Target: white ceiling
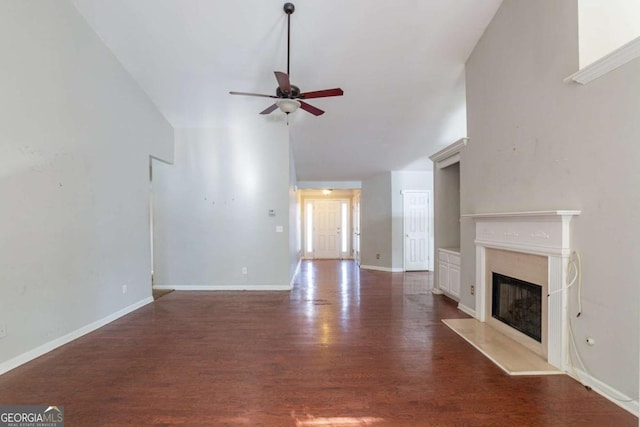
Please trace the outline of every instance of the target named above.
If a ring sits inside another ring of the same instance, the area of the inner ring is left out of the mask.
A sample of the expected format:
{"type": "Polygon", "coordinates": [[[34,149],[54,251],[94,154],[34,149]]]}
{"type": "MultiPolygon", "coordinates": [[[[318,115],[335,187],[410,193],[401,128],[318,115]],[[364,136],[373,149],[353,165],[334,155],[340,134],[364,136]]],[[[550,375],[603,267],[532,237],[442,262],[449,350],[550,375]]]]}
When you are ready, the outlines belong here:
{"type": "MultiPolygon", "coordinates": [[[[289,123],[298,176],[300,181],[356,181],[388,170],[430,170],[428,155],[466,135],[466,117],[464,101],[464,64],[502,0],[293,0],[296,10],[291,19],[291,79],[303,92],[338,87],[344,90],[344,96],[309,100],[310,104],[327,111],[323,116],[315,117],[301,110],[290,115],[289,123]]],[[[272,104],[271,99],[228,95],[230,90],[273,94],[277,85],[272,71],[286,71],[286,17],[280,0],[72,0],[80,12],[174,127],[237,126],[272,104]]],[[[286,122],[283,113],[276,111],[260,120],[286,122]]]]}

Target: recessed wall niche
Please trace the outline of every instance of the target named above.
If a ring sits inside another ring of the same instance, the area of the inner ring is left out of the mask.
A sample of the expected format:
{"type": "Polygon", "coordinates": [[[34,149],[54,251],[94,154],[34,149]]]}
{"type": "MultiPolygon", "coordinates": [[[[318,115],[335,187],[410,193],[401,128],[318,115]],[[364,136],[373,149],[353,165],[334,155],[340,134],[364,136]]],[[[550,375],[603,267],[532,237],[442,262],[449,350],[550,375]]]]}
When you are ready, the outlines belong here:
{"type": "Polygon", "coordinates": [[[463,138],[433,155],[429,158],[434,162],[434,232],[435,248],[437,248],[438,259],[435,265],[436,275],[436,285],[433,290],[434,293],[444,293],[457,300],[460,296],[460,269],[461,263],[460,248],[460,151],[467,144],[468,138],[463,138]]]}

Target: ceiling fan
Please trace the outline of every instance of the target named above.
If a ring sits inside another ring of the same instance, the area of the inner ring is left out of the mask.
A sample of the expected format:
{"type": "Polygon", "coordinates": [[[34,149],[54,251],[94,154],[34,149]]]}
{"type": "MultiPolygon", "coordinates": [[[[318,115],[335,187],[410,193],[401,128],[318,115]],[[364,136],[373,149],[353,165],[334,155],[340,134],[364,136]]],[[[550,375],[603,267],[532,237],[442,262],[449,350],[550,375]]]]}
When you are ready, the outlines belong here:
{"type": "Polygon", "coordinates": [[[287,73],[276,71],[274,72],[278,85],[276,89],[276,95],[271,95],[231,91],[230,94],[235,95],[242,95],[271,98],[276,99],[275,103],[259,113],[264,115],[272,112],[278,108],[287,114],[295,111],[300,108],[316,116],[324,115],[324,111],[303,101],[306,99],[326,97],[339,96],[343,96],[343,90],[339,88],[330,89],[307,92],[301,92],[298,86],[291,84],[290,79],[290,18],[295,9],[294,5],[288,2],[284,4],[283,9],[287,16],[287,73]]]}

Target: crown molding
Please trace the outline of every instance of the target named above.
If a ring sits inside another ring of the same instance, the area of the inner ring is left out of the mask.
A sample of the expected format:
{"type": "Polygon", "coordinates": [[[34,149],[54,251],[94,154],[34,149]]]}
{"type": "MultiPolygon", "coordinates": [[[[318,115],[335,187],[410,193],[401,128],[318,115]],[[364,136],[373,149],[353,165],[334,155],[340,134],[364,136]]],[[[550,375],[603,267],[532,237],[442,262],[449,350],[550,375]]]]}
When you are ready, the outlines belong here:
{"type": "Polygon", "coordinates": [[[460,152],[467,144],[470,138],[466,137],[463,137],[452,144],[448,146],[437,152],[429,157],[433,162],[438,163],[448,159],[460,153],[460,152]]]}
{"type": "Polygon", "coordinates": [[[640,57],[640,37],[638,37],[591,64],[583,68],[577,72],[564,79],[564,83],[575,82],[581,84],[586,84],[623,65],[635,59],[640,57]]]}

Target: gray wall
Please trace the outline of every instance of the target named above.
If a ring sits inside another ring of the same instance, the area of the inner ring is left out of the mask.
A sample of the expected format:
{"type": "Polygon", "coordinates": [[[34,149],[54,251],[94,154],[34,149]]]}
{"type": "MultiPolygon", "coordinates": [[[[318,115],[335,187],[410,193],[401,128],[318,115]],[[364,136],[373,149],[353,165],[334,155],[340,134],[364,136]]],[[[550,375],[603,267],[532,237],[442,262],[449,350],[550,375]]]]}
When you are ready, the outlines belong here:
{"type": "Polygon", "coordinates": [[[289,276],[292,280],[296,272],[297,267],[302,256],[302,241],[300,233],[302,232],[301,228],[302,222],[302,209],[300,205],[300,192],[296,189],[297,177],[292,147],[288,143],[289,147],[289,276]]]}
{"type": "MultiPolygon", "coordinates": [[[[576,288],[571,288],[570,313],[579,351],[591,376],[636,399],[638,394],[638,350],[640,247],[638,240],[640,225],[639,167],[640,157],[640,60],[635,60],[586,85],[563,83],[563,79],[578,69],[578,23],[577,2],[552,0],[522,1],[505,0],[467,63],[467,112],[470,143],[462,152],[461,173],[462,213],[564,209],[582,209],[582,214],[572,222],[573,245],[583,256],[583,315],[576,319],[576,288]],[[585,344],[585,337],[595,337],[596,345],[590,347],[585,344]]],[[[474,265],[473,224],[465,219],[462,232],[462,293],[464,304],[473,308],[474,302],[468,286],[476,282],[474,265]]]]}
{"type": "Polygon", "coordinates": [[[435,174],[436,198],[435,206],[437,221],[436,248],[455,248],[460,247],[460,164],[456,163],[447,167],[439,169],[436,164],[435,174]]]}
{"type": "Polygon", "coordinates": [[[0,341],[0,369],[39,351],[62,343],[64,337],[136,304],[143,303],[151,297],[149,219],[149,155],[171,161],[173,154],[173,129],[68,1],[44,2],[4,1],[0,3],[0,94],[0,199],[0,321],[6,324],[7,336],[0,341]],[[127,294],[122,292],[122,285],[128,285],[127,294]]]}
{"type": "Polygon", "coordinates": [[[153,193],[154,213],[154,285],[160,287],[194,287],[250,289],[257,286],[266,289],[283,289],[289,286],[291,265],[294,261],[289,249],[290,237],[291,172],[288,129],[283,122],[266,122],[258,118],[246,118],[243,126],[234,128],[176,129],[175,165],[158,164],[154,171],[153,193]],[[276,232],[276,226],[282,226],[283,232],[276,232]],[[242,267],[247,267],[248,274],[242,274],[242,267]],[[268,216],[273,208],[275,216],[268,216]]]}
{"type": "Polygon", "coordinates": [[[390,268],[392,264],[392,222],[391,173],[389,172],[366,179],[362,181],[360,238],[361,258],[361,265],[385,268],[390,268]],[[376,254],[380,254],[380,259],[376,259],[376,254]]]}
{"type": "Polygon", "coordinates": [[[403,270],[404,266],[403,200],[401,190],[426,190],[433,191],[433,178],[431,172],[411,171],[394,171],[378,175],[362,181],[361,206],[361,265],[364,267],[368,266],[379,267],[383,269],[403,270]],[[375,258],[379,252],[380,259],[375,258]]]}

